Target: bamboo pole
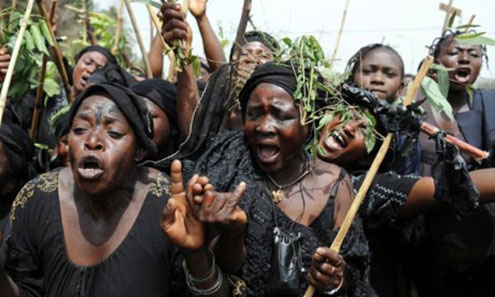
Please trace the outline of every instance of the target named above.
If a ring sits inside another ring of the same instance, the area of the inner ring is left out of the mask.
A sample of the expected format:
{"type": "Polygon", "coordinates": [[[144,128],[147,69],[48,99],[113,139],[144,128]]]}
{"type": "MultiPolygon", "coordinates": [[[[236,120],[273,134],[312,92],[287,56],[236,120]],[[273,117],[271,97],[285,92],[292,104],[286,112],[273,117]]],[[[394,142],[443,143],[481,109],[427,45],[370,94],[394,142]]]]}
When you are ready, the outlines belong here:
{"type": "MultiPolygon", "coordinates": [[[[352,204],[349,209],[345,218],[330,248],[334,251],[339,252],[344,239],[347,234],[363,200],[382,162],[385,157],[390,145],[392,138],[392,133],[388,133],[383,142],[377,155],[374,160],[352,204]]],[[[418,92],[421,82],[426,75],[428,70],[433,62],[433,57],[427,56],[416,77],[413,82],[411,89],[408,92],[404,101],[404,105],[409,105],[418,92]]],[[[315,291],[314,287],[310,285],[306,291],[303,297],[312,297],[315,291]]]]}
{"type": "Polygon", "coordinates": [[[138,42],[142,55],[145,69],[146,75],[148,78],[152,78],[152,74],[147,53],[140,33],[139,30],[132,8],[130,4],[129,0],[124,0],[128,12],[137,38],[138,42]]]}
{"type": "Polygon", "coordinates": [[[470,19],[467,25],[468,25],[468,26],[467,28],[466,26],[465,32],[468,32],[470,28],[469,26],[470,26],[471,24],[472,25],[476,16],[474,13],[473,15],[471,15],[470,19]]]}
{"type": "Polygon", "coordinates": [[[112,54],[114,55],[117,53],[118,49],[118,44],[119,44],[122,27],[123,21],[123,16],[124,0],[120,0],[119,3],[119,5],[117,17],[116,31],[114,43],[112,49],[112,54]]]}
{"type": "MultiPolygon", "coordinates": [[[[48,56],[43,54],[43,59],[39,76],[37,89],[36,94],[34,111],[33,114],[29,134],[30,138],[34,143],[36,139],[40,116],[43,105],[42,103],[44,91],[43,93],[46,71],[48,60],[48,56]]],[[[50,12],[49,14],[50,18],[50,22],[47,23],[48,26],[54,26],[54,18],[57,0],[51,0],[50,5],[50,12]]]]}
{"type": "MultiPolygon", "coordinates": [[[[68,100],[71,104],[74,100],[74,95],[71,87],[69,81],[62,54],[52,26],[48,26],[49,32],[54,44],[52,47],[53,53],[55,57],[55,62],[61,76],[64,87],[66,91],[68,98],[68,100]]],[[[50,17],[42,0],[36,0],[41,14],[48,24],[50,24],[50,17]]]]}
{"type": "Polygon", "coordinates": [[[446,13],[442,27],[442,35],[443,35],[447,28],[448,23],[451,12],[450,10],[451,6],[452,8],[453,0],[449,0],[449,4],[447,6],[446,13]]]}
{"type": "Polygon", "coordinates": [[[161,23],[155,12],[154,12],[152,7],[149,3],[146,6],[150,15],[150,17],[156,29],[157,33],[162,43],[162,45],[165,50],[166,51],[170,61],[170,65],[168,73],[168,81],[173,82],[175,82],[176,74],[175,59],[175,55],[168,44],[167,44],[163,38],[161,28],[161,23]]]}
{"type": "Polygon", "coordinates": [[[342,17],[339,30],[336,41],[335,47],[331,57],[330,62],[329,68],[331,69],[333,67],[333,63],[335,60],[339,46],[341,38],[343,31],[345,21],[349,4],[350,0],[346,0],[346,2],[342,17]]]}
{"type": "Polygon", "coordinates": [[[13,50],[12,55],[3,84],[0,94],[0,126],[2,121],[4,110],[6,103],[8,92],[17,60],[21,46],[24,34],[25,33],[32,10],[34,2],[34,0],[29,0],[26,9],[23,19],[21,20],[20,27],[13,50]]]}

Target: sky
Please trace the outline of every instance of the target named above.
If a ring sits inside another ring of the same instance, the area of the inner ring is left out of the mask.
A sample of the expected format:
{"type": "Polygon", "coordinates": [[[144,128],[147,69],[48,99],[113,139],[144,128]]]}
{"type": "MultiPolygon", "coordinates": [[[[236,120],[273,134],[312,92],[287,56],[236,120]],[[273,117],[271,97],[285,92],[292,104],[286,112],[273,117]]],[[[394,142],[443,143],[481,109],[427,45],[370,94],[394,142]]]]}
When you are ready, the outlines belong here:
{"type": "MultiPolygon", "coordinates": [[[[419,63],[428,53],[426,46],[431,44],[434,39],[440,35],[446,13],[438,9],[441,2],[448,3],[448,0],[417,0],[413,1],[395,0],[350,0],[343,32],[334,65],[336,71],[343,71],[347,60],[361,47],[371,43],[382,43],[390,45],[400,53],[405,63],[405,72],[415,73],[419,63]]],[[[332,56],[346,0],[252,0],[252,20],[257,29],[265,31],[279,39],[286,37],[294,38],[301,35],[313,35],[318,39],[328,58],[332,56]]],[[[207,15],[216,32],[222,27],[225,38],[231,41],[235,40],[235,35],[241,12],[243,0],[207,0],[207,15]]],[[[472,15],[476,15],[474,24],[482,25],[479,31],[487,32],[487,36],[495,39],[495,0],[453,0],[453,6],[462,10],[461,16],[453,24],[458,25],[467,23],[472,15]]],[[[133,3],[132,5],[145,44],[149,49],[150,39],[150,23],[147,10],[143,4],[133,3]]],[[[193,52],[200,56],[204,56],[201,40],[196,22],[190,14],[188,20],[193,30],[193,52]]],[[[495,72],[495,47],[488,47],[488,56],[494,57],[482,70],[481,77],[493,77],[495,72]]],[[[118,7],[119,0],[95,0],[97,7],[104,8],[113,5],[118,7]]],[[[126,23],[130,26],[130,21],[125,14],[126,23]]],[[[134,51],[139,54],[137,43],[134,51]]],[[[248,24],[248,30],[254,29],[248,24]]],[[[226,51],[230,50],[230,44],[226,51]]]]}

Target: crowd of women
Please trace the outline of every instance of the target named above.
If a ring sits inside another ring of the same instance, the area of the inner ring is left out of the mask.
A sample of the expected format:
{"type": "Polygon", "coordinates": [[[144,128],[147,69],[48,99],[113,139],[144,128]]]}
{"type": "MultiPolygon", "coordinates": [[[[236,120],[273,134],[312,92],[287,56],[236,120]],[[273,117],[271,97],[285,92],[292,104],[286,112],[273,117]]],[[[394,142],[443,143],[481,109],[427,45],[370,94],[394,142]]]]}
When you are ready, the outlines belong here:
{"type": "MultiPolygon", "coordinates": [[[[446,132],[493,155],[495,141],[495,92],[472,89],[487,53],[483,45],[464,45],[455,39],[461,32],[448,30],[433,42],[430,51],[436,63],[449,68],[448,100],[456,117],[450,118],[427,102],[405,109],[400,101],[405,88],[403,59],[394,48],[380,43],[363,46],[348,62],[345,82],[332,86],[317,70],[302,66],[295,57],[280,59],[280,45],[268,32],[247,31],[238,51],[234,46],[228,63],[206,15],[206,1],[197,1],[191,11],[198,23],[205,50],[202,76],[196,77],[190,64],[186,66],[173,83],[158,78],[148,79],[132,75],[121,68],[109,50],[96,45],[85,48],[75,57],[74,68],[68,66],[72,88],[77,97],[65,114],[59,111],[68,104],[65,92],[46,101],[35,141],[29,137],[35,97],[10,98],[0,128],[0,296],[301,296],[312,285],[317,296],[495,296],[495,242],[495,184],[489,181],[495,176],[494,159],[476,160],[445,140],[446,132]],[[345,218],[386,133],[394,133],[393,142],[338,252],[329,248],[345,218]],[[430,137],[419,133],[417,121],[430,123],[445,131],[430,137]],[[310,100],[301,97],[302,80],[315,78],[310,100]],[[51,154],[34,147],[33,141],[50,146],[51,154]]],[[[179,4],[166,2],[161,8],[164,40],[171,45],[177,40],[191,41],[191,31],[179,4]]],[[[149,54],[155,77],[160,77],[163,66],[162,45],[158,35],[149,54]]],[[[4,78],[10,59],[8,49],[0,49],[0,81],[4,78]]],[[[415,102],[423,102],[423,94],[418,95],[415,102]]],[[[435,70],[427,74],[438,80],[435,70]]]]}

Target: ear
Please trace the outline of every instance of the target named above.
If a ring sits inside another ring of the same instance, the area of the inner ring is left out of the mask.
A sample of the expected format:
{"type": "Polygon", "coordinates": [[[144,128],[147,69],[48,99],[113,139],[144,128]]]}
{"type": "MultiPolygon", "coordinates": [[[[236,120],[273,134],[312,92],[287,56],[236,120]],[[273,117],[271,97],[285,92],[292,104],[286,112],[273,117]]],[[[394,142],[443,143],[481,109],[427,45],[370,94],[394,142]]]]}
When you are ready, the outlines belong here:
{"type": "Polygon", "coordinates": [[[134,159],[135,163],[139,163],[143,160],[147,153],[143,148],[139,147],[138,148],[135,155],[134,159]]]}

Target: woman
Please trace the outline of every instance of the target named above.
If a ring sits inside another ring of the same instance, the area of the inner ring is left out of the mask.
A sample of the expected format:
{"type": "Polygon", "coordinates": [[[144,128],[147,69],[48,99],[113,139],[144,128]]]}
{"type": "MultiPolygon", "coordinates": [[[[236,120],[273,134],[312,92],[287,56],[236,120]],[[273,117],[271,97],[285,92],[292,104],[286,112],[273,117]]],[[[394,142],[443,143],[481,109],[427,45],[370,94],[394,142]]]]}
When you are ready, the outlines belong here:
{"type": "MultiPolygon", "coordinates": [[[[422,177],[410,175],[404,176],[391,171],[378,173],[374,179],[360,210],[372,254],[371,263],[371,284],[380,296],[397,296],[404,287],[404,282],[398,282],[396,278],[403,274],[407,275],[408,271],[405,259],[416,259],[420,250],[411,248],[407,243],[412,241],[419,233],[424,234],[423,217],[418,215],[430,213],[430,216],[439,216],[447,210],[451,210],[452,204],[447,203],[437,200],[438,193],[436,189],[437,183],[430,177],[422,177]]],[[[357,191],[363,181],[365,174],[376,154],[367,154],[365,142],[366,134],[366,118],[357,116],[343,124],[341,118],[337,113],[323,130],[321,134],[319,156],[323,160],[337,164],[351,170],[353,183],[357,191]]],[[[470,176],[479,193],[479,203],[486,203],[493,202],[495,197],[495,188],[491,180],[495,173],[495,169],[482,169],[470,172],[470,176]]],[[[473,288],[462,287],[467,283],[462,281],[462,285],[454,285],[456,290],[464,294],[473,288]]],[[[489,244],[489,240],[482,240],[476,251],[489,244]]],[[[432,272],[421,268],[421,273],[431,275],[432,272]]],[[[453,190],[466,193],[462,186],[453,190]]],[[[436,293],[443,282],[439,282],[436,288],[432,288],[436,293]]],[[[490,286],[485,285],[482,290],[490,291],[490,286]]],[[[476,235],[479,231],[475,228],[471,232],[476,235]]],[[[476,206],[476,203],[468,202],[472,206],[476,206]]],[[[474,211],[471,206],[468,211],[474,211]]],[[[467,196],[462,198],[468,200],[467,196]]]]}
{"type": "MultiPolygon", "coordinates": [[[[219,67],[210,77],[203,93],[199,94],[196,88],[196,81],[190,65],[183,72],[178,74],[177,86],[178,90],[177,99],[177,111],[181,116],[179,120],[179,133],[181,141],[184,141],[178,153],[167,159],[169,163],[175,158],[181,159],[187,157],[191,158],[199,156],[205,149],[209,140],[223,130],[242,130],[243,124],[238,109],[238,94],[256,65],[273,60],[275,52],[279,49],[277,41],[267,33],[255,31],[256,32],[248,32],[244,35],[246,43],[237,57],[233,57],[233,50],[231,54],[231,63],[219,67]]],[[[164,3],[161,9],[164,20],[162,33],[165,41],[169,44],[173,44],[177,40],[192,40],[191,31],[185,21],[179,4],[164,3]]],[[[206,54],[209,61],[211,56],[206,54]]]]}
{"type": "MultiPolygon", "coordinates": [[[[420,257],[427,259],[428,273],[421,272],[424,267],[415,267],[420,294],[434,294],[434,292],[446,292],[452,296],[472,295],[481,296],[490,296],[494,294],[495,289],[483,284],[491,282],[486,277],[494,273],[495,251],[495,205],[492,203],[481,206],[469,217],[459,221],[447,214],[440,214],[426,217],[426,229],[430,235],[427,239],[429,243],[420,257]]],[[[495,120],[493,110],[495,110],[495,93],[490,90],[474,90],[472,85],[478,77],[486,54],[486,47],[478,45],[464,45],[455,38],[463,33],[447,31],[443,36],[435,40],[430,53],[436,62],[454,70],[448,72],[449,84],[447,99],[453,109],[454,119],[449,119],[442,113],[438,112],[426,102],[424,107],[428,115],[426,122],[433,124],[476,147],[489,152],[491,156],[480,164],[471,158],[463,155],[469,170],[493,167],[493,147],[495,139],[495,120]]],[[[434,143],[426,137],[420,136],[419,140],[422,146],[421,157],[421,176],[430,176],[434,152],[434,143]]]]}
{"type": "Polygon", "coordinates": [[[147,156],[146,159],[158,160],[167,157],[176,151],[179,146],[178,135],[178,119],[176,107],[177,95],[177,88],[172,83],[159,79],[148,79],[131,85],[130,89],[138,95],[144,98],[145,103],[148,108],[153,119],[154,135],[153,141],[157,147],[158,153],[156,156],[147,156]]]}
{"type": "MultiPolygon", "coordinates": [[[[41,175],[27,183],[19,193],[13,205],[11,215],[11,232],[5,242],[5,268],[18,286],[22,296],[183,296],[187,293],[177,247],[162,231],[159,225],[162,211],[170,193],[170,180],[154,169],[136,166],[146,152],[155,153],[152,122],[144,102],[128,89],[112,84],[92,85],[81,94],[71,108],[68,141],[70,166],[41,175]]],[[[210,256],[203,250],[192,250],[185,248],[181,250],[186,266],[195,268],[186,272],[186,282],[192,283],[208,274],[209,278],[192,287],[200,289],[211,284],[219,286],[212,296],[223,291],[221,273],[210,264],[210,256]]]]}
{"type": "MultiPolygon", "coordinates": [[[[218,135],[199,158],[193,161],[184,160],[185,176],[197,178],[193,173],[207,176],[208,180],[202,183],[218,192],[238,192],[241,181],[246,183],[246,189],[241,199],[236,196],[240,207],[247,216],[247,225],[240,224],[236,230],[228,230],[230,224],[218,224],[213,212],[199,216],[202,208],[207,208],[216,200],[209,198],[200,197],[193,202],[200,205],[199,209],[192,208],[196,215],[214,226],[213,233],[218,235],[216,240],[225,242],[234,234],[245,234],[245,239],[237,243],[245,246],[245,257],[238,275],[246,283],[247,296],[300,296],[309,284],[313,285],[319,294],[346,294],[350,296],[369,296],[374,294],[367,282],[367,247],[359,221],[355,221],[344,243],[340,255],[328,249],[349,208],[353,198],[353,193],[349,179],[339,167],[313,158],[306,153],[304,147],[311,134],[309,127],[300,124],[300,102],[292,97],[297,85],[296,75],[290,67],[269,62],[257,67],[240,94],[240,106],[244,121],[244,132],[225,132],[218,135]]],[[[236,255],[216,253],[226,264],[244,256],[239,251],[236,255]]],[[[231,244],[227,246],[238,251],[244,250],[231,244]]]]}

